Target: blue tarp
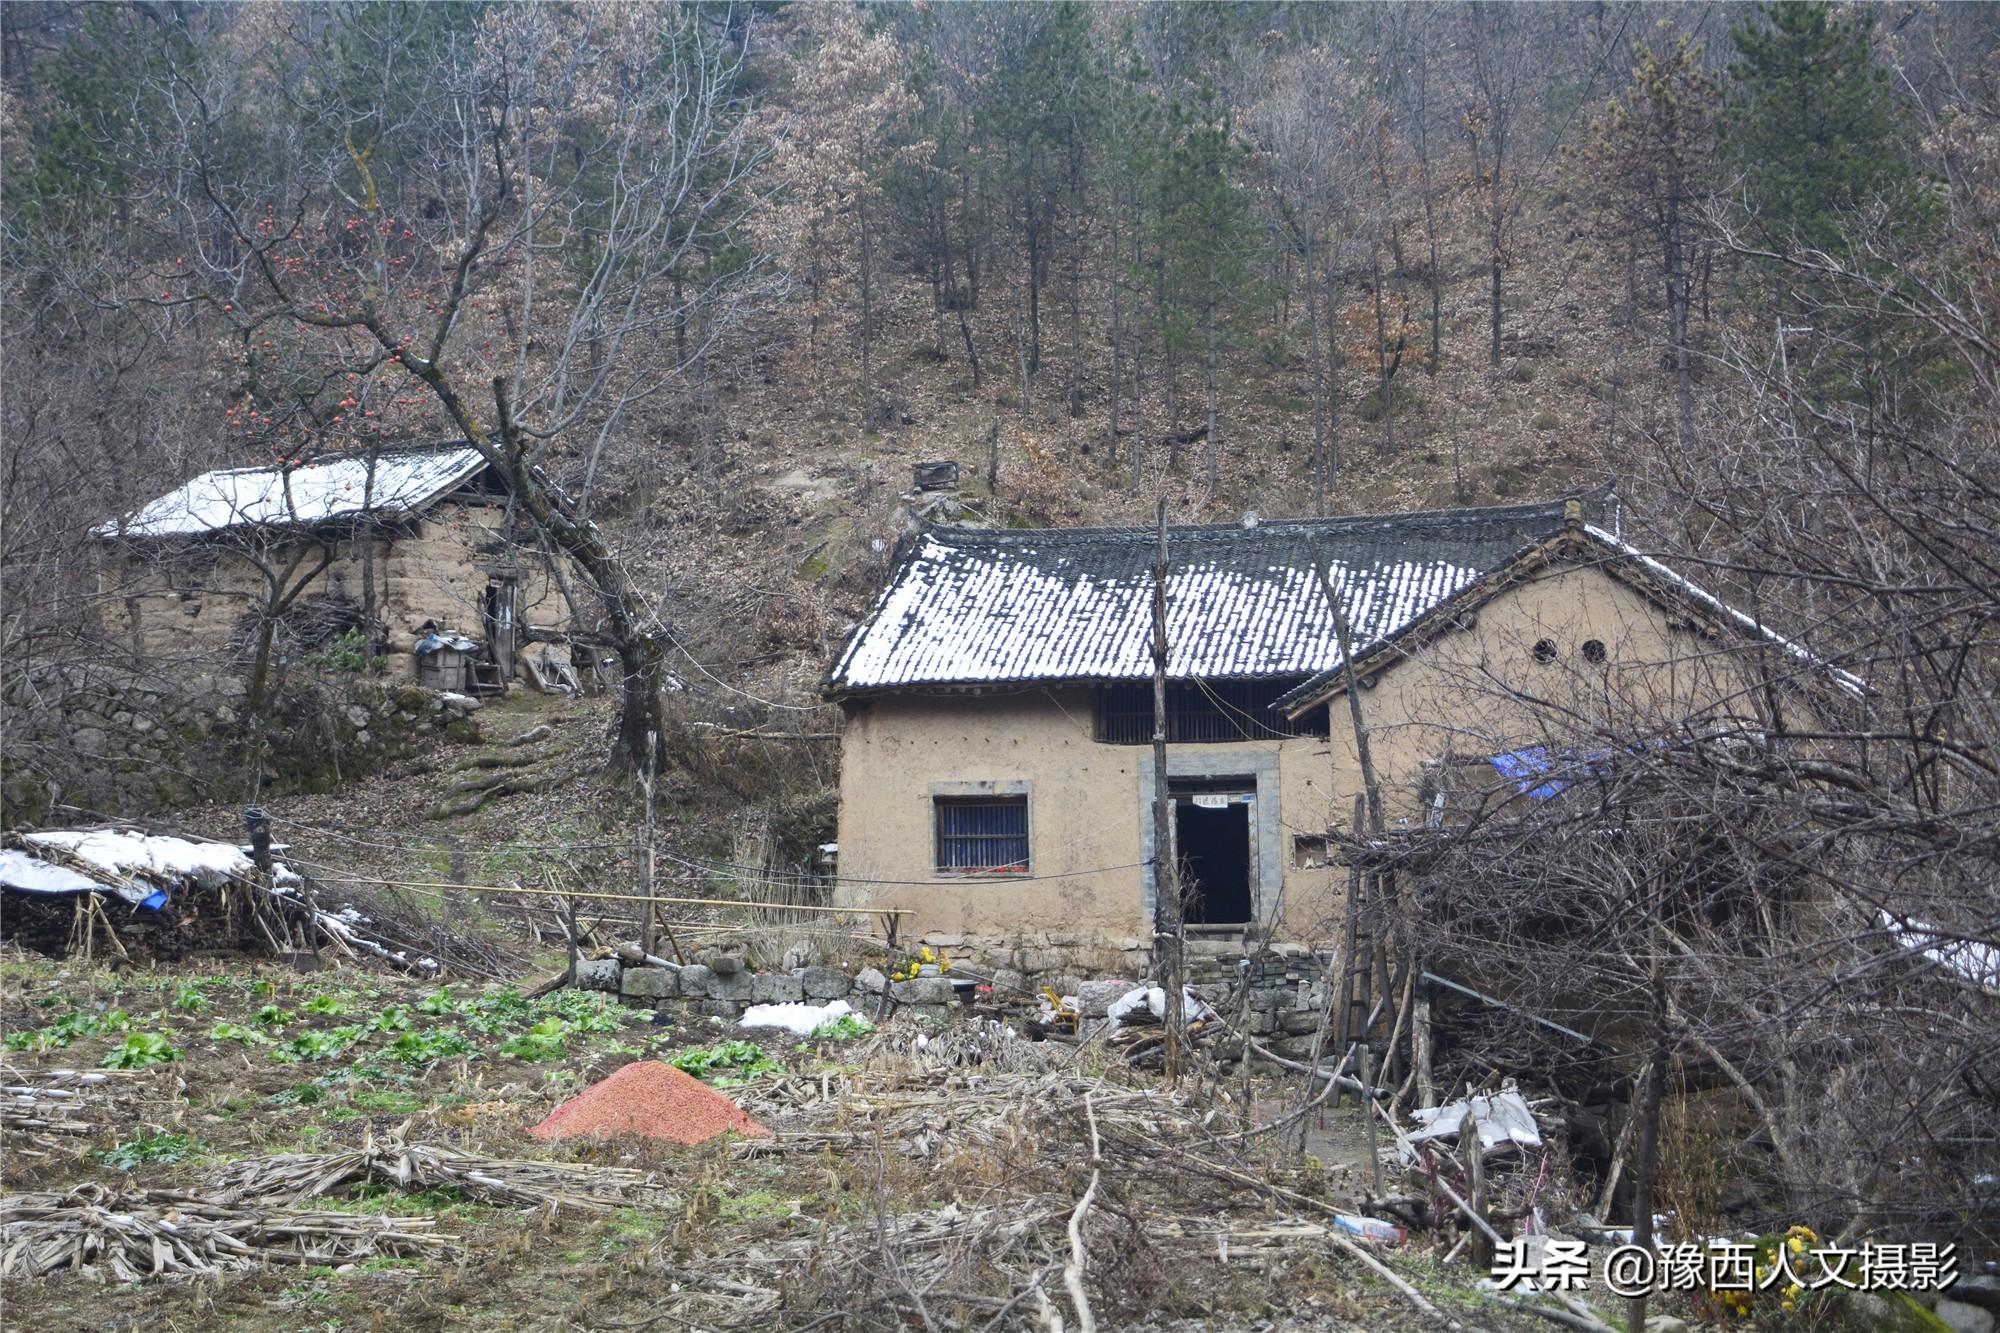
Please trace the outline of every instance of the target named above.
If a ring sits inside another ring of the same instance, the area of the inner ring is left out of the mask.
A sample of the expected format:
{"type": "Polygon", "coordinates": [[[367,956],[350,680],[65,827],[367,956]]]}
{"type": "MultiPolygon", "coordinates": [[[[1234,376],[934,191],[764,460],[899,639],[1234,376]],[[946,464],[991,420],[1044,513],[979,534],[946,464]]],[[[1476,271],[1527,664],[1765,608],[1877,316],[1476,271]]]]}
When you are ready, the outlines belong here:
{"type": "Polygon", "coordinates": [[[1542,800],[1552,799],[1568,788],[1576,776],[1594,775],[1610,752],[1606,750],[1551,753],[1548,747],[1528,747],[1519,750],[1502,752],[1490,756],[1488,761],[1497,772],[1515,784],[1520,792],[1531,799],[1542,800]]]}
{"type": "Polygon", "coordinates": [[[419,655],[426,655],[446,648],[462,652],[475,650],[476,644],[463,636],[454,633],[433,631],[427,634],[415,644],[413,651],[419,655]]]}

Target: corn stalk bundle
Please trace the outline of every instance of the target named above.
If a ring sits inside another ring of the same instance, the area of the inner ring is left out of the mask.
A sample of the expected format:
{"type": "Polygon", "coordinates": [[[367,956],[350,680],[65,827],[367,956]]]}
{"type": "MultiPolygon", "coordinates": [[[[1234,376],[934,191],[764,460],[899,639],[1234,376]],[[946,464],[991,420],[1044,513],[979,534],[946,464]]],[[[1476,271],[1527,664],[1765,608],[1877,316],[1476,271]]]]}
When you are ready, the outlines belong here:
{"type": "Polygon", "coordinates": [[[338,1265],[376,1256],[408,1256],[433,1252],[451,1239],[434,1233],[435,1218],[374,1216],[323,1211],[245,1209],[236,1203],[171,1191],[121,1191],[86,1184],[65,1192],[31,1193],[0,1198],[0,1278],[33,1278],[68,1272],[100,1281],[131,1282],[167,1276],[200,1276],[265,1264],[338,1265]]]}
{"type": "Polygon", "coordinates": [[[12,1070],[0,1069],[0,1077],[7,1080],[0,1088],[0,1137],[16,1143],[23,1137],[31,1137],[47,1144],[53,1137],[87,1138],[95,1134],[100,1126],[85,1117],[86,1101],[79,1087],[59,1086],[66,1081],[32,1077],[18,1078],[12,1070]]]}
{"type": "Polygon", "coordinates": [[[494,1158],[446,1147],[407,1142],[399,1135],[378,1144],[371,1131],[358,1148],[330,1153],[291,1153],[236,1161],[214,1178],[213,1187],[224,1196],[238,1200],[304,1201],[349,1185],[376,1184],[413,1192],[447,1187],[472,1200],[497,1206],[607,1209],[639,1203],[666,1202],[662,1191],[645,1172],[580,1163],[494,1158]]]}

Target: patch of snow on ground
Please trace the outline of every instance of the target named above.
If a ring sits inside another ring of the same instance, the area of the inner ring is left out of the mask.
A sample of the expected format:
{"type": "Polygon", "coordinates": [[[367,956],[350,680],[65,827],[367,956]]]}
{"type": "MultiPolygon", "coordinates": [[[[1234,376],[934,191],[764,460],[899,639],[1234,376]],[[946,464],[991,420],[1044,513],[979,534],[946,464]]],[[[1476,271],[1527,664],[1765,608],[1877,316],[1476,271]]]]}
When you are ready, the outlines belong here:
{"type": "Polygon", "coordinates": [[[739,1025],[745,1028],[781,1028],[800,1036],[808,1036],[820,1026],[855,1012],[846,1000],[834,1000],[824,1005],[814,1005],[797,1002],[751,1005],[744,1013],[739,1025]]]}

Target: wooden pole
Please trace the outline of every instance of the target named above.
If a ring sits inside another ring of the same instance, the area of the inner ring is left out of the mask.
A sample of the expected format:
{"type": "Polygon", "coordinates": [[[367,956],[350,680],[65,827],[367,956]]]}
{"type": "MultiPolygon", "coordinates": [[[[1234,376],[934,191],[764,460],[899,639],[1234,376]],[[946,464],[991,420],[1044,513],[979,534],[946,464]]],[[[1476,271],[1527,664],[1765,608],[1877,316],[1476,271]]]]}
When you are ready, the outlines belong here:
{"type": "MultiPolygon", "coordinates": [[[[1364,1105],[1361,1109],[1367,1132],[1371,1184],[1370,1203],[1382,1197],[1382,1184],[1380,1156],[1374,1117],[1364,1105]]],[[[1371,1050],[1363,1043],[1358,1048],[1362,1085],[1371,1090],[1375,1084],[1371,1050]]],[[[1359,1096],[1363,1101],[1373,1094],[1364,1091],[1359,1096]]]]}
{"type": "Polygon", "coordinates": [[[643,880],[642,889],[646,904],[644,911],[641,946],[645,954],[655,953],[656,910],[655,793],[659,741],[658,732],[648,732],[648,761],[640,768],[645,807],[644,815],[645,845],[641,863],[643,880]]]}
{"type": "Polygon", "coordinates": [[[1412,1051],[1415,1068],[1417,1106],[1428,1107],[1438,1105],[1434,1097],[1433,1076],[1431,1000],[1431,988],[1429,983],[1419,978],[1415,981],[1415,997],[1413,1003],[1412,1038],[1412,1051]]]}
{"type": "Polygon", "coordinates": [[[1180,1038],[1184,1017],[1181,957],[1182,902],[1173,839],[1173,812],[1168,775],[1167,730],[1167,563],[1166,498],[1159,498],[1156,509],[1156,545],[1152,595],[1154,691],[1154,809],[1153,813],[1155,898],[1154,955],[1165,999],[1164,1072],[1170,1083],[1179,1073],[1180,1038]]]}
{"type": "MultiPolygon", "coordinates": [[[[1351,864],[1348,877],[1348,896],[1345,914],[1343,947],[1341,952],[1339,982],[1339,1004],[1336,1045],[1344,1050],[1357,1037],[1353,1030],[1354,985],[1356,966],[1360,901],[1364,881],[1358,865],[1351,864]]],[[[1362,795],[1355,795],[1352,828],[1358,835],[1362,826],[1364,804],[1362,795]]]]}
{"type": "MultiPolygon", "coordinates": [[[[1650,1253],[1653,1248],[1653,1219],[1658,1159],[1659,1126],[1667,1060],[1669,1055],[1666,986],[1660,950],[1656,943],[1651,962],[1653,1045],[1643,1089],[1635,1174],[1633,1244],[1650,1253]]],[[[1647,1319],[1647,1297],[1643,1293],[1629,1300],[1627,1326],[1631,1333],[1644,1333],[1647,1319]]]]}
{"type": "MultiPolygon", "coordinates": [[[[1370,833],[1380,839],[1385,827],[1383,800],[1360,698],[1361,684],[1354,660],[1350,627],[1344,607],[1323,560],[1315,551],[1313,561],[1315,574],[1334,624],[1345,676],[1345,688],[1357,762],[1362,780],[1370,833]]],[[[1414,905],[1397,893],[1393,873],[1370,876],[1371,912],[1377,968],[1382,972],[1383,998],[1394,1005],[1393,977],[1388,972],[1386,952],[1387,909],[1393,906],[1388,897],[1394,893],[1398,934],[1398,949],[1407,975],[1413,977],[1422,969],[1414,937],[1414,905]]],[[[1392,1046],[1385,1063],[1393,1069],[1397,1063],[1397,1053],[1392,1046]]],[[[1389,1016],[1391,1031],[1397,1027],[1396,1015],[1389,1016]]]]}
{"type": "MultiPolygon", "coordinates": [[[[1461,1130],[1461,1149],[1467,1180],[1469,1216],[1476,1221],[1484,1222],[1487,1214],[1487,1192],[1483,1166],[1483,1149],[1475,1117],[1470,1108],[1470,1094],[1468,1091],[1468,1108],[1461,1130]]],[[[1469,1260],[1476,1271],[1491,1271],[1494,1259],[1494,1247],[1481,1227],[1475,1225],[1468,1234],[1470,1241],[1469,1260]]]]}

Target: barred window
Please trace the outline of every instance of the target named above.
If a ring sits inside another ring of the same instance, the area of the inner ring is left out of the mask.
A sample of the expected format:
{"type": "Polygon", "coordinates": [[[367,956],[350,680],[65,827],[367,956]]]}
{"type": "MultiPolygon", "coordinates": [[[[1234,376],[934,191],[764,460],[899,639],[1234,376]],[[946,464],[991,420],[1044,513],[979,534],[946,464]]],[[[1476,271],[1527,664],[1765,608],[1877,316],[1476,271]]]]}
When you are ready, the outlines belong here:
{"type": "Polygon", "coordinates": [[[1024,874],[1028,869],[1027,796],[963,798],[934,798],[936,838],[936,866],[941,871],[993,871],[1024,874]]]}

